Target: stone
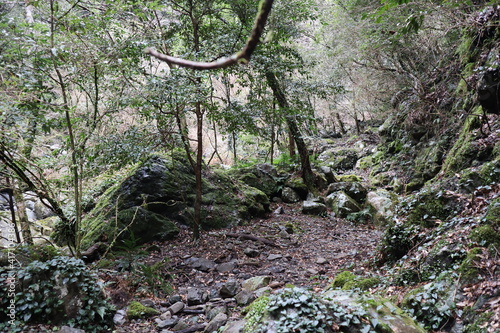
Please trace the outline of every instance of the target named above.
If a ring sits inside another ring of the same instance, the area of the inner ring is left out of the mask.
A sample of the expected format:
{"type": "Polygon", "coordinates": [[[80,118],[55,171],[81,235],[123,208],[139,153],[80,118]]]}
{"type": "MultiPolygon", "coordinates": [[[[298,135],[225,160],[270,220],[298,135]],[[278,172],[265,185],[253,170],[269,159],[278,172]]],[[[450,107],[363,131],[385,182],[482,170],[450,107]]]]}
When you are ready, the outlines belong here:
{"type": "Polygon", "coordinates": [[[362,203],[365,201],[368,192],[366,188],[359,182],[336,182],[338,183],[333,183],[329,185],[327,191],[327,195],[337,192],[343,191],[345,193],[357,202],[362,203]]]}
{"type": "Polygon", "coordinates": [[[282,191],[281,197],[284,203],[295,203],[300,201],[301,199],[299,195],[296,191],[289,187],[284,187],[282,191]]]}
{"type": "MultiPolygon", "coordinates": [[[[84,250],[100,239],[106,238],[111,240],[118,230],[127,230],[120,234],[117,244],[130,238],[133,233],[139,245],[157,240],[162,241],[176,236],[179,231],[175,221],[187,226],[193,223],[195,191],[195,178],[193,170],[185,154],[179,151],[172,151],[169,155],[153,154],[124,174],[121,179],[114,179],[112,187],[108,188],[99,198],[92,209],[85,216],[82,222],[82,228],[89,231],[83,237],[81,246],[84,250]]],[[[264,216],[269,212],[269,197],[261,191],[230,178],[226,172],[207,172],[204,178],[202,212],[204,229],[220,228],[239,223],[241,219],[264,216]]]]}
{"type": "Polygon", "coordinates": [[[241,290],[235,297],[235,299],[238,305],[242,306],[246,306],[248,305],[256,299],[254,293],[246,290],[241,290]]]}
{"type": "Polygon", "coordinates": [[[243,333],[246,322],[245,320],[239,320],[237,321],[233,321],[228,323],[222,333],[243,333]]]}
{"type": "Polygon", "coordinates": [[[172,318],[172,313],[169,311],[165,311],[167,312],[162,313],[159,318],[161,320],[167,320],[172,318]]]}
{"type": "Polygon", "coordinates": [[[271,276],[255,276],[257,277],[253,277],[246,280],[242,283],[242,289],[252,292],[260,288],[268,286],[271,280],[271,276]]]}
{"type": "Polygon", "coordinates": [[[228,319],[228,316],[224,313],[219,313],[212,319],[206,327],[204,331],[204,332],[209,333],[215,332],[220,328],[225,325],[228,319]]]}
{"type": "Polygon", "coordinates": [[[208,295],[202,289],[198,288],[188,288],[187,301],[187,305],[189,306],[203,304],[207,301],[208,295]]]}
{"type": "Polygon", "coordinates": [[[357,202],[353,199],[343,192],[336,192],[327,196],[327,203],[332,210],[333,210],[337,217],[341,217],[343,218],[347,217],[350,213],[360,212],[361,208],[357,202]]]}
{"type": "Polygon", "coordinates": [[[227,308],[224,306],[218,306],[209,310],[206,315],[206,318],[210,321],[216,317],[219,313],[225,313],[227,312],[227,308]]]}
{"type": "Polygon", "coordinates": [[[244,254],[251,258],[259,257],[260,253],[257,249],[251,248],[245,248],[244,250],[244,254]]]}
{"type": "Polygon", "coordinates": [[[319,215],[326,214],[327,210],[326,206],[323,204],[318,202],[308,201],[304,201],[302,207],[302,213],[308,215],[319,215]]]}
{"type": "Polygon", "coordinates": [[[172,304],[179,302],[182,302],[182,296],[178,295],[173,295],[169,297],[169,301],[171,305],[172,304]]]}
{"type": "Polygon", "coordinates": [[[320,258],[317,258],[316,263],[320,265],[324,265],[324,264],[328,263],[328,260],[322,257],[318,257],[320,258]]]}
{"type": "Polygon", "coordinates": [[[63,326],[56,332],[61,333],[84,333],[86,332],[82,329],[74,328],[75,327],[63,326]]]}
{"type": "Polygon", "coordinates": [[[272,213],[275,215],[280,215],[285,213],[285,211],[283,207],[281,206],[280,206],[272,213]]]}
{"type": "Polygon", "coordinates": [[[381,223],[390,221],[394,217],[395,213],[395,199],[396,195],[384,189],[380,189],[376,191],[369,192],[367,196],[367,202],[370,207],[375,211],[374,218],[375,222],[381,223]]]}
{"type": "Polygon", "coordinates": [[[147,307],[154,307],[155,305],[154,301],[150,299],[145,299],[140,301],[141,304],[147,307]]]}
{"type": "Polygon", "coordinates": [[[309,268],[305,271],[310,275],[318,275],[318,271],[312,268],[309,268]]]}
{"type": "Polygon", "coordinates": [[[206,272],[214,270],[217,265],[214,261],[203,258],[192,257],[186,260],[186,264],[193,268],[201,271],[206,272]]]}
{"type": "Polygon", "coordinates": [[[237,266],[237,262],[233,260],[233,261],[228,262],[219,264],[216,266],[216,270],[219,272],[224,273],[233,271],[236,267],[237,266]]]}
{"type": "Polygon", "coordinates": [[[280,254],[270,254],[267,259],[270,261],[277,260],[277,259],[281,259],[283,256],[280,254]]]}
{"type": "Polygon", "coordinates": [[[174,318],[176,317],[164,320],[160,320],[157,324],[158,328],[162,329],[165,328],[171,328],[175,326],[179,322],[179,318],[174,318]]]}
{"type": "Polygon", "coordinates": [[[241,287],[240,283],[236,280],[232,280],[225,282],[219,290],[219,293],[220,297],[225,298],[231,298],[235,296],[241,289],[241,287]]]}
{"type": "Polygon", "coordinates": [[[321,166],[319,169],[319,170],[325,177],[325,178],[329,184],[337,181],[333,172],[332,168],[331,168],[327,166],[321,166]]]}
{"type": "Polygon", "coordinates": [[[115,325],[120,326],[126,323],[126,311],[122,309],[123,310],[118,310],[115,314],[113,318],[113,321],[115,325]]]}
{"type": "Polygon", "coordinates": [[[185,308],[185,304],[183,302],[179,301],[170,306],[167,310],[168,311],[173,315],[174,315],[180,312],[185,308]]]}

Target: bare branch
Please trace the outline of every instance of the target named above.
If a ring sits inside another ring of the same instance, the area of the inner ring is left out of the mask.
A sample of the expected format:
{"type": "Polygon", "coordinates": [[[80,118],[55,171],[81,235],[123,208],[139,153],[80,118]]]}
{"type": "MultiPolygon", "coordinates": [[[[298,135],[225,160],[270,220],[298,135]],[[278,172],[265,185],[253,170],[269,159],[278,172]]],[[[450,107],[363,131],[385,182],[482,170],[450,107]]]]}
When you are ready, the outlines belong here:
{"type": "Polygon", "coordinates": [[[147,48],[144,52],[170,65],[174,64],[183,67],[199,70],[203,70],[224,68],[239,63],[249,63],[251,56],[259,42],[261,36],[263,32],[267,19],[272,7],[274,0],[262,0],[260,4],[260,8],[257,16],[254,25],[251,35],[243,49],[239,52],[229,57],[222,58],[212,62],[204,62],[192,61],[174,57],[161,53],[152,48],[147,48]]]}

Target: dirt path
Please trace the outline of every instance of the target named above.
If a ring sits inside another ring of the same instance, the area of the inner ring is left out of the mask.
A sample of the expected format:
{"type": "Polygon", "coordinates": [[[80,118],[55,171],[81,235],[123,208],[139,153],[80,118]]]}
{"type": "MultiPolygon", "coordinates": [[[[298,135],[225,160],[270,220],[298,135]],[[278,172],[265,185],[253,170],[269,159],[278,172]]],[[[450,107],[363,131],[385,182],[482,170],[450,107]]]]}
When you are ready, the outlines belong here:
{"type": "MultiPolygon", "coordinates": [[[[197,245],[192,242],[189,230],[183,230],[176,240],[161,244],[161,250],[150,259],[169,258],[169,266],[175,277],[173,284],[180,294],[188,287],[210,287],[230,279],[244,279],[258,275],[270,275],[276,283],[289,283],[299,286],[307,286],[316,285],[321,288],[327,284],[329,279],[342,270],[349,269],[360,275],[369,274],[382,233],[370,225],[356,225],[346,220],[329,217],[308,216],[300,214],[300,205],[279,204],[285,211],[281,214],[272,213],[268,219],[253,220],[244,226],[239,226],[229,230],[220,230],[203,233],[197,245]],[[206,258],[220,265],[215,269],[205,272],[193,268],[187,263],[190,257],[206,258]],[[272,241],[277,247],[264,244],[263,242],[231,237],[227,237],[227,233],[238,234],[247,234],[272,241]],[[220,271],[219,266],[224,263],[233,263],[225,267],[228,271],[220,271]],[[250,255],[245,254],[245,249],[250,255]]],[[[279,206],[273,205],[274,210],[279,206]]]]}

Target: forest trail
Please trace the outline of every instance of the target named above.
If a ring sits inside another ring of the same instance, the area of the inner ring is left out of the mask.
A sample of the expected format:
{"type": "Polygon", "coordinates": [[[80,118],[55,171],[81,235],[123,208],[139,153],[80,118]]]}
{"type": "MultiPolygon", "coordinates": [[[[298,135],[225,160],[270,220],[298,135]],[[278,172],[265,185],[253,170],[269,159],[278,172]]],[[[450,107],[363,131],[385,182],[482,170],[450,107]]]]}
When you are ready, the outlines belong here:
{"type": "MultiPolygon", "coordinates": [[[[217,293],[221,285],[228,281],[235,280],[241,282],[254,276],[271,276],[270,288],[281,288],[287,284],[320,290],[325,288],[340,271],[349,270],[360,276],[369,277],[375,268],[374,264],[377,253],[377,248],[383,233],[371,224],[359,225],[347,220],[334,217],[330,215],[323,217],[301,214],[301,204],[272,204],[271,208],[275,211],[282,207],[281,214],[271,212],[267,219],[256,219],[235,228],[203,232],[200,240],[196,243],[192,241],[190,229],[183,229],[178,237],[172,241],[154,244],[157,250],[144,259],[144,263],[151,264],[162,260],[166,260],[165,275],[170,277],[174,295],[179,295],[185,301],[189,289],[198,288],[212,294],[217,293]],[[271,241],[275,246],[269,245],[264,242],[227,236],[229,234],[239,234],[250,235],[271,241]],[[192,263],[195,258],[208,259],[202,267],[194,268],[192,263]],[[215,263],[207,271],[206,262],[215,263]]],[[[146,320],[128,322],[119,328],[119,332],[149,332],[151,323],[146,320]]],[[[239,318],[242,308],[231,302],[227,304],[234,319],[239,318]]],[[[124,297],[127,291],[122,289],[112,291],[111,295],[115,302],[121,303],[119,297],[124,297]]],[[[116,275],[115,286],[124,286],[116,275]]],[[[129,297],[137,296],[137,290],[130,290],[129,297]]],[[[169,301],[158,297],[155,302],[169,301]]],[[[152,295],[142,295],[147,298],[152,295]]],[[[125,304],[128,300],[122,299],[125,304]]]]}

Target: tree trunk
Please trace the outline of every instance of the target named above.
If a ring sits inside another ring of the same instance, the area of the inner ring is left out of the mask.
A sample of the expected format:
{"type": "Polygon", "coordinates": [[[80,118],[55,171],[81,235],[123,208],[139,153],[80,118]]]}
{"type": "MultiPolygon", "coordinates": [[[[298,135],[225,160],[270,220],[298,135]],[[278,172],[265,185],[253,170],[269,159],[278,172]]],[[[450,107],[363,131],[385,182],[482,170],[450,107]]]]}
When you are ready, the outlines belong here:
{"type": "MultiPolygon", "coordinates": [[[[308,150],[304,140],[300,132],[298,125],[294,116],[290,115],[285,115],[285,119],[291,135],[295,143],[300,157],[301,163],[302,178],[303,178],[305,184],[309,190],[313,192],[315,188],[315,178],[310,163],[308,150]]],[[[285,110],[289,109],[289,105],[285,95],[278,83],[277,79],[274,73],[267,71],[266,76],[267,81],[280,107],[285,110]]]]}
{"type": "Polygon", "coordinates": [[[197,241],[200,237],[201,214],[202,192],[203,191],[202,184],[202,177],[203,155],[203,112],[201,106],[201,102],[197,102],[196,105],[197,129],[197,144],[198,144],[196,156],[196,162],[194,170],[195,174],[196,184],[196,194],[194,206],[194,218],[193,239],[197,241]]]}
{"type": "Polygon", "coordinates": [[[23,195],[21,191],[18,186],[14,186],[13,191],[17,210],[17,214],[19,222],[21,228],[21,232],[24,243],[31,245],[33,244],[33,241],[31,233],[30,224],[26,212],[26,207],[23,195]]]}

